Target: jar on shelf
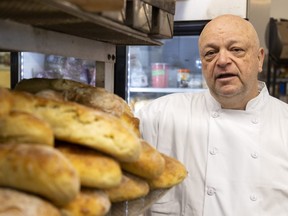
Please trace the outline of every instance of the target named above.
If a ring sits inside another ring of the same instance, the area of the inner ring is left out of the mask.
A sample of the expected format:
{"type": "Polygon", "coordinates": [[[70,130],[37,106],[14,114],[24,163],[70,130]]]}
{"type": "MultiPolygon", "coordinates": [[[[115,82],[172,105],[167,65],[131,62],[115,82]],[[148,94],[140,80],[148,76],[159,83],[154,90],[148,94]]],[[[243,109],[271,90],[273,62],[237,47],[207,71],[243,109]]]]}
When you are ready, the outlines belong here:
{"type": "Polygon", "coordinates": [[[177,78],[177,87],[182,88],[187,88],[189,86],[190,74],[190,70],[186,68],[180,68],[182,69],[178,69],[177,78]]]}
{"type": "Polygon", "coordinates": [[[152,87],[160,88],[164,88],[167,87],[168,81],[168,73],[169,65],[166,63],[152,63],[152,87]]]}

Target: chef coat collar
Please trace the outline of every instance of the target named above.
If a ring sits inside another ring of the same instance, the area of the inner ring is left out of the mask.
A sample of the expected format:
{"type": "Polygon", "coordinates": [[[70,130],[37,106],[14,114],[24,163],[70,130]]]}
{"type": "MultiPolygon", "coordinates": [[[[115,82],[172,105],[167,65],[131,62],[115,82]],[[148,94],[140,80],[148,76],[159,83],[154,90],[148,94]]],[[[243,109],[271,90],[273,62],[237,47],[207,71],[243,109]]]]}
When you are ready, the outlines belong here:
{"type": "MultiPolygon", "coordinates": [[[[246,107],[246,111],[258,110],[262,108],[263,105],[267,102],[269,95],[269,93],[265,83],[261,81],[258,81],[258,89],[259,93],[256,97],[252,99],[248,102],[246,107]]],[[[220,103],[211,95],[210,91],[206,91],[205,94],[206,102],[208,106],[208,109],[213,110],[213,111],[218,110],[218,111],[222,109],[220,103]]]]}

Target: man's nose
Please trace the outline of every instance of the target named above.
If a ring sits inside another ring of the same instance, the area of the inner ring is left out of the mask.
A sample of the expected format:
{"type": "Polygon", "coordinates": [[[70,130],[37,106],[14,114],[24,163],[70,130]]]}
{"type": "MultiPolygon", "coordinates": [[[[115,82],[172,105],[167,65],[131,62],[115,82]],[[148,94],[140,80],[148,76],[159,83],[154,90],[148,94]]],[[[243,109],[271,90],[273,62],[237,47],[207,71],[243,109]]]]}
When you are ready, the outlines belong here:
{"type": "Polygon", "coordinates": [[[231,62],[230,55],[229,51],[227,50],[220,50],[218,54],[217,65],[221,66],[219,67],[224,67],[231,62]]]}

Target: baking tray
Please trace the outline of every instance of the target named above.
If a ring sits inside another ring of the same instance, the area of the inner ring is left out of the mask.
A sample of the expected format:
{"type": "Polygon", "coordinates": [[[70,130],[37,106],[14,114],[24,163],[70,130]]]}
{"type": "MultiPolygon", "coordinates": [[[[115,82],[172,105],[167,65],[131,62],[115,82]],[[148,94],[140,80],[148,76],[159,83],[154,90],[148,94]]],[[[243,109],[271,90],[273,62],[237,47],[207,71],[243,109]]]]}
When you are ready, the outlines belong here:
{"type": "Polygon", "coordinates": [[[142,214],[147,210],[158,200],[163,196],[170,190],[168,189],[158,189],[156,190],[150,191],[149,194],[144,197],[137,199],[129,201],[114,203],[112,205],[110,210],[106,216],[138,216],[142,214]]]}

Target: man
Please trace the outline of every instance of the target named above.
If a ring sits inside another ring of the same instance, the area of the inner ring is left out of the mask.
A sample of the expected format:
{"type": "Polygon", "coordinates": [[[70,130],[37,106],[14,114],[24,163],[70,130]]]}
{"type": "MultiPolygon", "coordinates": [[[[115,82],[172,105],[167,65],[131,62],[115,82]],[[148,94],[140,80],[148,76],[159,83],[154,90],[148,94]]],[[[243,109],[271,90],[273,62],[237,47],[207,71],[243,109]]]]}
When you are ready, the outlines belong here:
{"type": "Polygon", "coordinates": [[[258,75],[262,70],[264,51],[260,46],[257,34],[251,23],[240,17],[232,15],[222,15],[209,22],[202,31],[199,40],[199,50],[202,63],[202,71],[209,90],[199,93],[180,93],[168,95],[155,100],[139,111],[137,115],[140,119],[140,128],[144,138],[162,152],[172,156],[184,163],[189,173],[188,177],[179,185],[173,188],[151,208],[152,216],[163,215],[214,216],[288,216],[288,105],[281,101],[269,95],[267,88],[263,82],[258,81],[258,75]]]}

